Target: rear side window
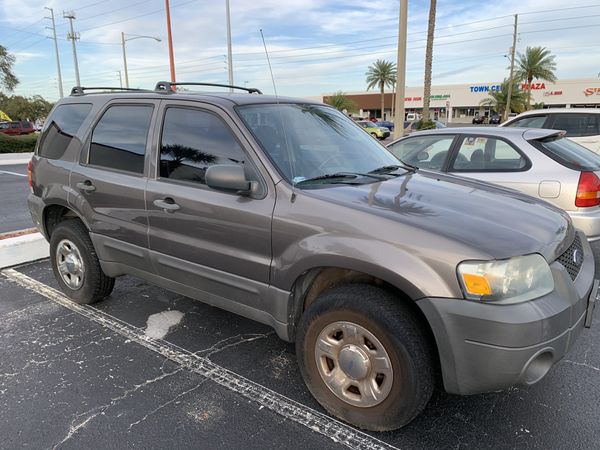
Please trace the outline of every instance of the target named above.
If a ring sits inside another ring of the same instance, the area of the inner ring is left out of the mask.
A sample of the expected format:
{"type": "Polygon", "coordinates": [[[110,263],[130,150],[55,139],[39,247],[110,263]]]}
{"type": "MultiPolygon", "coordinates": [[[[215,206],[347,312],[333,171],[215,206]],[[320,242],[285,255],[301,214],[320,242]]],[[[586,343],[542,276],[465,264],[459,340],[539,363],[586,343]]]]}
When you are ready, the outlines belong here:
{"type": "Polygon", "coordinates": [[[566,138],[554,136],[540,140],[531,140],[529,143],[562,165],[571,169],[581,171],[595,171],[600,170],[600,156],[592,151],[566,138]]]}
{"type": "Polygon", "coordinates": [[[467,136],[462,141],[455,160],[452,166],[453,171],[495,172],[510,171],[519,171],[526,170],[528,165],[528,160],[513,147],[505,141],[493,137],[481,136],[467,136]]]}
{"type": "Polygon", "coordinates": [[[105,112],[93,131],[88,160],[88,164],[93,165],[141,174],[144,170],[144,162],[146,143],[153,111],[153,107],[149,105],[137,105],[135,106],[112,106],[105,112]]]}
{"type": "Polygon", "coordinates": [[[600,118],[600,114],[583,114],[572,113],[570,114],[555,114],[552,129],[563,130],[567,131],[567,137],[576,137],[600,135],[600,129],[599,124],[600,118]]]}
{"type": "Polygon", "coordinates": [[[39,156],[50,159],[60,159],[64,154],[71,141],[92,109],[92,104],[64,104],[57,107],[48,119],[47,124],[40,140],[40,144],[38,152],[39,156]]]}
{"type": "Polygon", "coordinates": [[[535,116],[531,116],[518,119],[510,123],[505,126],[512,127],[535,128],[542,128],[547,118],[547,115],[537,115],[535,116]]]}

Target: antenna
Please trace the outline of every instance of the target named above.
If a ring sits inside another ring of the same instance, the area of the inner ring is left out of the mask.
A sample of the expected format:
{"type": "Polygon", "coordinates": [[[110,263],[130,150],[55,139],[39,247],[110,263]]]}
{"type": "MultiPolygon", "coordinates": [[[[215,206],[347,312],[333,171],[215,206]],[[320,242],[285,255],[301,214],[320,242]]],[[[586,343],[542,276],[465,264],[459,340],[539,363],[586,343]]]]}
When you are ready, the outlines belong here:
{"type": "Polygon", "coordinates": [[[260,29],[260,32],[267,60],[273,85],[274,90],[276,98],[278,98],[278,97],[275,80],[274,78],[272,69],[269,56],[262,29],[260,29]]]}

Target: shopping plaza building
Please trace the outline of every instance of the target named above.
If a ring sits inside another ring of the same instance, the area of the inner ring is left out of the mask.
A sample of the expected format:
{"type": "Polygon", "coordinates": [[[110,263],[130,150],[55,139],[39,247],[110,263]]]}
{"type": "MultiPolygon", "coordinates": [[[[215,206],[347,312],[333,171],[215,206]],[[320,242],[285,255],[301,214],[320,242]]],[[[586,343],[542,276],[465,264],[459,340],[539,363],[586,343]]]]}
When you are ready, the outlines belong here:
{"type": "MultiPolygon", "coordinates": [[[[488,115],[493,114],[489,107],[481,107],[481,102],[488,97],[490,93],[501,89],[501,85],[498,81],[490,83],[475,83],[455,85],[432,86],[430,106],[433,115],[440,120],[458,123],[467,123],[472,121],[474,115],[488,115]]],[[[522,90],[531,90],[531,104],[543,104],[543,108],[600,108],[600,78],[592,79],[566,79],[552,83],[535,81],[529,86],[525,83],[519,84],[522,90]]],[[[381,100],[380,93],[376,91],[367,92],[353,92],[345,94],[356,104],[359,116],[367,118],[372,117],[381,118],[381,100]]],[[[407,87],[405,94],[405,109],[406,113],[421,111],[423,106],[423,87],[407,87]]],[[[392,105],[394,101],[394,96],[391,92],[385,94],[384,116],[387,120],[392,119],[392,105]]],[[[325,102],[331,94],[323,94],[320,99],[325,102]]]]}

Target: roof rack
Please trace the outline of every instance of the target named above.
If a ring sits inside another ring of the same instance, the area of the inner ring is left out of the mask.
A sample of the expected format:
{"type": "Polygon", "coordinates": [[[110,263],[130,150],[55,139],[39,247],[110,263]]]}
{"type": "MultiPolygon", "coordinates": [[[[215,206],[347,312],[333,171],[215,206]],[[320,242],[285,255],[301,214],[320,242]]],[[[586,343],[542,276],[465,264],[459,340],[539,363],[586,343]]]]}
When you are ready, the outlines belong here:
{"type": "Polygon", "coordinates": [[[177,82],[159,81],[155,87],[155,91],[168,92],[172,92],[174,87],[179,86],[186,86],[190,85],[195,86],[203,86],[220,87],[236,89],[242,90],[246,91],[251,94],[255,93],[258,94],[263,94],[260,90],[256,88],[251,88],[232,85],[222,84],[209,83],[195,82],[177,82]]]}
{"type": "Polygon", "coordinates": [[[129,88],[115,87],[90,87],[74,86],[71,91],[71,95],[85,95],[86,91],[95,90],[110,91],[141,92],[152,92],[144,89],[129,88]]]}

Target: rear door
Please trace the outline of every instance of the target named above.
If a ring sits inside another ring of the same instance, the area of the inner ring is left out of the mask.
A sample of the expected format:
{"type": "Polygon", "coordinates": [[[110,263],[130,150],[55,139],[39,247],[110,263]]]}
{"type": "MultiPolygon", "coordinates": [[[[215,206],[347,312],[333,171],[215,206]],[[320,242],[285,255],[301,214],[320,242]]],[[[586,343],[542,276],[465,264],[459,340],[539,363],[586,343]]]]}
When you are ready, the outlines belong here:
{"type": "Polygon", "coordinates": [[[148,170],[147,157],[150,153],[150,142],[149,135],[159,102],[151,100],[127,100],[110,102],[100,114],[87,136],[79,162],[72,170],[70,183],[71,191],[69,200],[87,221],[97,251],[101,260],[117,262],[142,269],[146,271],[153,271],[148,257],[147,234],[148,224],[145,206],[145,191],[148,170]]]}
{"type": "Polygon", "coordinates": [[[195,289],[195,294],[207,302],[261,320],[256,314],[258,310],[266,310],[264,291],[268,285],[271,259],[271,223],[275,200],[275,189],[267,184],[268,176],[259,172],[260,165],[254,162],[249,145],[232,119],[219,108],[212,105],[186,102],[165,102],[160,114],[163,122],[158,140],[159,144],[156,179],[149,180],[147,188],[147,206],[149,217],[149,244],[159,275],[165,278],[195,289]],[[252,197],[211,189],[206,185],[205,174],[208,167],[217,164],[234,164],[244,166],[246,178],[260,184],[260,193],[252,197]]]}

